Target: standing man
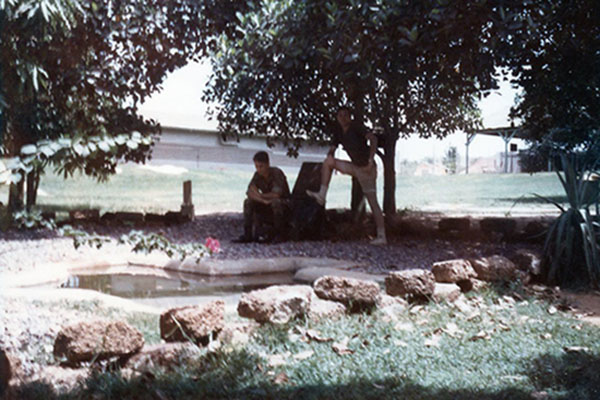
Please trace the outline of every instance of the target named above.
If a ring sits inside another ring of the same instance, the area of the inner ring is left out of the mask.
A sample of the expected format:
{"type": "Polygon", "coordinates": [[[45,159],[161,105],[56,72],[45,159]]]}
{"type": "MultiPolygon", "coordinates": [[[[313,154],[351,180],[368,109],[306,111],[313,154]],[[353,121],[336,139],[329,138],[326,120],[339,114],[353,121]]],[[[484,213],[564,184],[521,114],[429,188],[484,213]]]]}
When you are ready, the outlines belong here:
{"type": "Polygon", "coordinates": [[[332,173],[334,169],[357,178],[372,210],[377,230],[377,237],[370,243],[376,245],[387,245],[383,213],[377,201],[376,188],[377,169],[374,157],[377,147],[377,137],[360,123],[353,121],[349,107],[341,107],[336,114],[337,121],[340,129],[335,132],[332,144],[322,167],[321,176],[321,184],[319,192],[306,191],[308,195],[316,200],[320,205],[324,205],[332,173]],[[337,159],[333,157],[334,152],[340,143],[351,158],[351,162],[337,159]]]}
{"type": "Polygon", "coordinates": [[[288,200],[290,192],[286,176],[280,168],[270,166],[268,154],[264,151],[259,151],[254,155],[253,159],[256,171],[248,186],[247,193],[247,197],[244,203],[244,234],[237,239],[236,242],[243,243],[259,240],[259,233],[257,228],[265,222],[272,221],[274,226],[275,235],[272,241],[277,242],[283,241],[287,235],[286,228],[287,216],[289,207],[288,200]]]}

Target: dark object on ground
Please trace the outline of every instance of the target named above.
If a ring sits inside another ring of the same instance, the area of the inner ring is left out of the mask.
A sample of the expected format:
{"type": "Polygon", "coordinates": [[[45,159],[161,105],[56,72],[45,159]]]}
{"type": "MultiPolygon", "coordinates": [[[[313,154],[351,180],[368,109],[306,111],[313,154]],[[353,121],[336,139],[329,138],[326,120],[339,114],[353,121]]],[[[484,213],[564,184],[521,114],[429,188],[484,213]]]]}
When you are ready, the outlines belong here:
{"type": "Polygon", "coordinates": [[[291,205],[292,215],[290,223],[290,238],[293,240],[317,240],[322,239],[325,222],[325,208],[320,205],[306,194],[306,190],[315,191],[319,191],[321,182],[321,173],[322,163],[304,162],[302,166],[292,192],[291,205]]]}
{"type": "Polygon", "coordinates": [[[468,231],[470,228],[470,218],[443,218],[439,221],[438,226],[439,230],[443,232],[456,231],[468,231]]]}
{"type": "Polygon", "coordinates": [[[480,227],[482,232],[487,234],[496,233],[502,234],[504,239],[508,238],[515,232],[517,225],[516,220],[511,218],[485,218],[480,221],[480,227]]]}

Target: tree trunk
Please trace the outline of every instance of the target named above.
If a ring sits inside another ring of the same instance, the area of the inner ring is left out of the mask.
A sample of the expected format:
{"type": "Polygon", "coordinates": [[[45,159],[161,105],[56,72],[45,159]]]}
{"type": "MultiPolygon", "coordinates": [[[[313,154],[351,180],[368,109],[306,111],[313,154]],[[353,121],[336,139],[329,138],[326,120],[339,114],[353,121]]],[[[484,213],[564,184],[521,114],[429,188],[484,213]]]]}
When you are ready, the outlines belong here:
{"type": "Polygon", "coordinates": [[[40,172],[34,169],[34,170],[27,174],[27,188],[26,207],[29,212],[31,209],[36,203],[37,199],[37,193],[39,185],[40,179],[40,172]]]}
{"type": "Polygon", "coordinates": [[[396,140],[386,140],[384,144],[384,155],[383,159],[384,169],[384,189],[383,212],[388,216],[394,215],[396,212],[396,205],[395,192],[396,188],[395,157],[396,140]]]}
{"type": "Polygon", "coordinates": [[[24,201],[24,180],[22,179],[17,183],[11,183],[9,187],[9,191],[8,208],[11,213],[18,211],[23,209],[24,201]]]}

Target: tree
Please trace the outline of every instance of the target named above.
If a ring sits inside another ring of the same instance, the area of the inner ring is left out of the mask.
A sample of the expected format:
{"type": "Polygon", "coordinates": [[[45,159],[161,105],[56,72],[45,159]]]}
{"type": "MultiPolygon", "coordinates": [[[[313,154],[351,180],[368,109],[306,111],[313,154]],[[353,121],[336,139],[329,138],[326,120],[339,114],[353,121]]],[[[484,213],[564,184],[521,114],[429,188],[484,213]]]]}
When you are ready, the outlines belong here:
{"type": "Polygon", "coordinates": [[[501,39],[523,23],[519,15],[503,5],[515,7],[524,2],[495,1],[489,2],[466,2],[379,0],[360,1],[356,0],[329,1],[325,0],[289,1],[266,0],[261,2],[248,2],[246,10],[237,10],[236,29],[219,35],[220,47],[213,55],[213,77],[204,98],[221,104],[215,111],[221,129],[253,134],[261,133],[288,143],[292,155],[297,152],[301,139],[315,140],[329,137],[334,114],[339,105],[350,104],[355,110],[355,116],[371,126],[383,129],[379,152],[384,164],[384,210],[388,215],[395,212],[395,151],[398,138],[414,134],[424,137],[443,137],[457,130],[468,130],[478,125],[476,102],[484,94],[497,86],[494,74],[504,51],[501,39]]]}
{"type": "Polygon", "coordinates": [[[167,73],[187,63],[190,58],[202,55],[206,48],[204,19],[200,18],[202,3],[188,0],[153,0],[142,2],[130,0],[98,1],[66,0],[0,0],[0,136],[6,155],[21,158],[10,193],[9,204],[13,209],[22,206],[24,174],[28,182],[28,205],[35,203],[35,195],[40,173],[50,160],[66,177],[78,170],[103,180],[115,171],[116,163],[121,159],[142,162],[149,158],[152,142],[159,131],[157,122],[143,119],[138,113],[138,104],[159,88],[167,73]]]}
{"type": "Polygon", "coordinates": [[[457,162],[457,148],[454,146],[450,146],[447,150],[444,156],[443,160],[443,164],[445,167],[448,174],[456,174],[458,165],[457,162]]]}
{"type": "Polygon", "coordinates": [[[564,150],[581,150],[590,148],[600,127],[600,44],[600,2],[593,0],[580,0],[576,1],[558,0],[537,2],[536,7],[527,12],[526,17],[531,23],[523,26],[511,39],[512,52],[507,59],[511,71],[515,77],[513,83],[521,87],[523,92],[512,112],[513,117],[520,119],[523,128],[528,131],[532,140],[537,143],[550,140],[564,150]]]}

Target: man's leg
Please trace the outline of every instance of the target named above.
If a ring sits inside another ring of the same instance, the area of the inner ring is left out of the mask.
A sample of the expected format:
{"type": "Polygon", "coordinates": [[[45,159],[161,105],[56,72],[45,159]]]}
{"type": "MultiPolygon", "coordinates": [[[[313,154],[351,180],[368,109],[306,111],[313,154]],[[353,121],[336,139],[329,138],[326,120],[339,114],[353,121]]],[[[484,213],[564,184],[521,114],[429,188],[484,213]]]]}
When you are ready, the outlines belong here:
{"type": "Polygon", "coordinates": [[[243,206],[244,226],[244,232],[242,236],[237,240],[241,242],[254,240],[253,225],[257,202],[250,199],[245,199],[243,206]]]}
{"type": "Polygon", "coordinates": [[[373,213],[377,231],[377,237],[370,243],[377,245],[383,245],[387,244],[385,229],[385,224],[383,214],[381,209],[377,201],[376,192],[369,192],[364,194],[365,195],[373,213]]]}
{"type": "Polygon", "coordinates": [[[377,169],[375,165],[370,165],[372,166],[360,167],[355,168],[353,172],[355,177],[358,179],[372,211],[376,226],[377,232],[377,237],[370,243],[376,245],[383,245],[387,244],[385,229],[385,224],[383,214],[377,200],[376,182],[377,178],[377,169]]]}
{"type": "Polygon", "coordinates": [[[311,197],[315,199],[320,205],[324,205],[327,193],[333,170],[337,170],[345,174],[351,174],[350,162],[345,161],[336,159],[329,155],[323,163],[321,173],[321,184],[319,192],[314,192],[307,190],[306,193],[311,197]]]}
{"type": "Polygon", "coordinates": [[[285,199],[275,199],[271,202],[271,206],[273,217],[273,224],[275,232],[275,237],[272,239],[275,241],[283,241],[287,239],[287,233],[288,212],[289,208],[288,203],[285,199]]]}

